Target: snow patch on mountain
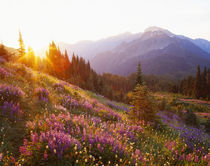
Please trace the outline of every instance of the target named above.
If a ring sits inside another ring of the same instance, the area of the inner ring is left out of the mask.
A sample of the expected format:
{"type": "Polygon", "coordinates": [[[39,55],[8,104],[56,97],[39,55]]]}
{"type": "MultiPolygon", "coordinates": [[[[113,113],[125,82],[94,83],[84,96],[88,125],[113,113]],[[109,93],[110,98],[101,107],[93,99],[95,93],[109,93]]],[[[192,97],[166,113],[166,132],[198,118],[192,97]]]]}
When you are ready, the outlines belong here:
{"type": "Polygon", "coordinates": [[[169,36],[169,37],[173,37],[176,35],[167,30],[159,27],[153,26],[152,27],[148,27],[150,28],[145,29],[144,33],[149,32],[153,33],[155,35],[162,34],[163,33],[169,36]]]}

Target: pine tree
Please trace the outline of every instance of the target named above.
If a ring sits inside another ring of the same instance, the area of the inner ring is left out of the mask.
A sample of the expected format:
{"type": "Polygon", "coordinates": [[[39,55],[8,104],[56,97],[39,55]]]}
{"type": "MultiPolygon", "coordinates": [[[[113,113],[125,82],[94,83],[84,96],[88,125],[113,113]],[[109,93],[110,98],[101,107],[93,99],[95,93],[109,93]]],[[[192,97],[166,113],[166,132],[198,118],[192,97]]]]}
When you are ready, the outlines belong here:
{"type": "Polygon", "coordinates": [[[27,58],[26,56],[27,60],[26,64],[27,62],[26,66],[27,64],[28,66],[33,68],[33,67],[38,64],[34,64],[36,63],[35,56],[35,54],[32,48],[29,46],[28,49],[27,58]]]}
{"type": "Polygon", "coordinates": [[[19,30],[19,41],[18,39],[19,43],[19,47],[18,52],[19,50],[19,56],[22,57],[25,55],[25,46],[23,41],[21,32],[19,30]]]}
{"type": "Polygon", "coordinates": [[[156,111],[157,111],[156,107],[155,100],[146,86],[144,85],[137,84],[133,91],[131,99],[131,103],[130,103],[133,107],[132,106],[130,114],[132,119],[137,120],[143,120],[151,122],[155,122],[157,120],[156,111]]]}
{"type": "Polygon", "coordinates": [[[68,56],[67,50],[65,48],[64,61],[65,61],[64,64],[64,68],[65,72],[64,70],[65,74],[65,79],[69,79],[67,78],[70,77],[70,69],[69,69],[71,64],[68,56]]]}
{"type": "Polygon", "coordinates": [[[137,84],[142,85],[143,84],[143,80],[142,76],[141,65],[139,61],[137,68],[136,79],[136,86],[137,84]]]}
{"type": "Polygon", "coordinates": [[[204,70],[202,74],[202,85],[201,89],[202,97],[205,98],[207,97],[207,90],[208,92],[207,83],[207,69],[208,68],[204,67],[204,70]]]}
{"type": "Polygon", "coordinates": [[[206,95],[209,100],[210,98],[210,69],[208,69],[207,72],[207,95],[206,95]]]}
{"type": "Polygon", "coordinates": [[[195,97],[199,99],[201,96],[201,76],[200,71],[200,67],[198,64],[197,69],[197,70],[195,82],[195,97]]]}

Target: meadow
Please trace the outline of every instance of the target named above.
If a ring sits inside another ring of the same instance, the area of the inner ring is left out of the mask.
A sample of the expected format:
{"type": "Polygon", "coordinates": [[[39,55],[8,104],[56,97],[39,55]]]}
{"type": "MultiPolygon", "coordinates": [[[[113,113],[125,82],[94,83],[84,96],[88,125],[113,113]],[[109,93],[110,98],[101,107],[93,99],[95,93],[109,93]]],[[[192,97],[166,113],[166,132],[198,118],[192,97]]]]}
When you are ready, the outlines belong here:
{"type": "Polygon", "coordinates": [[[76,165],[80,166],[89,165],[108,165],[112,166],[143,165],[209,165],[210,160],[209,149],[209,140],[210,136],[205,127],[202,128],[195,125],[186,125],[186,121],[182,118],[185,113],[185,109],[190,107],[193,111],[209,113],[209,106],[204,105],[197,102],[179,100],[179,99],[172,96],[166,97],[156,95],[156,99],[160,101],[159,121],[158,126],[142,121],[134,122],[129,118],[130,106],[122,103],[111,101],[104,97],[90,91],[86,91],[78,87],[41,72],[35,71],[21,64],[2,61],[0,63],[0,151],[0,165],[22,165],[27,166],[36,165],[76,165]],[[164,102],[163,98],[167,99],[164,102]]]}

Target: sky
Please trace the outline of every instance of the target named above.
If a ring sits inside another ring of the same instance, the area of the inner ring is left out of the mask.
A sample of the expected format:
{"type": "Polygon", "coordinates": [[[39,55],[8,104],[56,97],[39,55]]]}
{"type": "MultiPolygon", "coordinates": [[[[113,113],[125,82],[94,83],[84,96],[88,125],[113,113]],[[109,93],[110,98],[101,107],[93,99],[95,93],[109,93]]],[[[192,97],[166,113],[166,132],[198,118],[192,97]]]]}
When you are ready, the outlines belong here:
{"type": "Polygon", "coordinates": [[[156,26],[164,28],[176,34],[181,34],[193,38],[202,38],[210,40],[210,0],[0,0],[0,42],[8,46],[18,48],[18,32],[21,31],[26,46],[30,46],[36,50],[40,49],[48,45],[53,40],[56,42],[74,43],[83,40],[97,40],[122,33],[127,32],[137,33],[138,32],[143,32],[147,27],[156,26]]]}

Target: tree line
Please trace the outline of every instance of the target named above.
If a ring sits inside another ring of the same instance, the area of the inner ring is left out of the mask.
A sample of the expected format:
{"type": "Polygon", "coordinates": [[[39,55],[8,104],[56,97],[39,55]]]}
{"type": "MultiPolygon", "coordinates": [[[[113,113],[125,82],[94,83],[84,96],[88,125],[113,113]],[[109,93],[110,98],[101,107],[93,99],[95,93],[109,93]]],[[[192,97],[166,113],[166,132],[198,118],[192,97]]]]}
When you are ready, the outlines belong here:
{"type": "Polygon", "coordinates": [[[183,79],[180,84],[180,90],[179,92],[183,94],[183,95],[195,97],[198,99],[200,98],[209,99],[210,99],[210,68],[204,67],[203,73],[202,71],[201,73],[200,67],[198,64],[197,69],[196,75],[195,77],[191,76],[189,76],[183,79]]]}
{"type": "MultiPolygon", "coordinates": [[[[200,68],[198,65],[197,73],[196,77],[190,76],[180,81],[166,76],[144,75],[141,73],[132,73],[128,76],[121,76],[108,73],[104,73],[100,75],[95,72],[90,66],[90,62],[85,60],[77,55],[73,53],[70,57],[65,49],[65,53],[62,53],[59,47],[53,42],[50,43],[48,49],[46,53],[46,57],[42,59],[38,56],[36,56],[32,48],[30,46],[26,52],[24,43],[22,37],[21,33],[19,33],[19,43],[18,56],[11,58],[9,54],[2,44],[0,47],[0,56],[2,55],[7,60],[19,61],[27,66],[39,71],[45,72],[58,78],[69,82],[80,87],[100,94],[112,100],[121,101],[129,104],[129,95],[136,85],[136,79],[141,79],[136,77],[141,74],[141,78],[144,82],[150,90],[154,92],[159,91],[163,91],[175,93],[180,93],[185,95],[194,97],[199,98],[209,98],[210,91],[209,82],[210,70],[205,67],[203,73],[200,72],[200,68]]],[[[138,72],[140,67],[138,66],[138,72]]]]}

